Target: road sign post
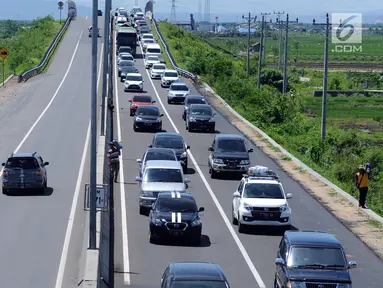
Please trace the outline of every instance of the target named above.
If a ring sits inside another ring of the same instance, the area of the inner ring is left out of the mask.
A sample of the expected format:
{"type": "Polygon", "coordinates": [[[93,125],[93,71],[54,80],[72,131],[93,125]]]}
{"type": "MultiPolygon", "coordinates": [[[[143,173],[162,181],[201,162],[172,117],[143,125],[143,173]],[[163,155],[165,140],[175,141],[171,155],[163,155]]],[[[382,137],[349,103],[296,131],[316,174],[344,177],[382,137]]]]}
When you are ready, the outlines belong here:
{"type": "MultiPolygon", "coordinates": [[[[104,211],[104,212],[108,210],[108,201],[109,197],[108,186],[107,184],[98,184],[96,188],[96,209],[99,211],[104,211]]],[[[90,204],[91,200],[90,193],[90,184],[85,184],[84,205],[84,210],[89,212],[90,208],[90,204]]]]}
{"type": "Polygon", "coordinates": [[[58,4],[58,8],[60,12],[60,25],[61,23],[61,18],[62,20],[61,14],[63,9],[64,3],[61,1],[59,1],[58,4]]]}
{"type": "Polygon", "coordinates": [[[5,84],[5,59],[8,57],[9,53],[9,52],[5,47],[0,49],[0,56],[3,60],[2,66],[3,70],[2,68],[3,74],[2,72],[3,76],[3,87],[6,87],[4,86],[5,84]]]}

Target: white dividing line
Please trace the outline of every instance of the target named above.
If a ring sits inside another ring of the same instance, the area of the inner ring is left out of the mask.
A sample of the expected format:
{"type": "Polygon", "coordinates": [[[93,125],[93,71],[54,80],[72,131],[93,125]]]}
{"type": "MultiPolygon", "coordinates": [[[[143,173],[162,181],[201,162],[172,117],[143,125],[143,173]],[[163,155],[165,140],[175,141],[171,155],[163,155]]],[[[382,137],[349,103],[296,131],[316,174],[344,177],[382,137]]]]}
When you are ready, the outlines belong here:
{"type": "MultiPolygon", "coordinates": [[[[123,259],[124,285],[130,285],[130,273],[129,250],[128,241],[127,220],[125,191],[124,182],[123,153],[121,150],[120,163],[120,174],[119,172],[120,180],[121,213],[122,223],[122,237],[123,259]]],[[[117,61],[115,57],[114,67],[115,65],[114,78],[115,78],[114,85],[115,94],[116,102],[117,126],[118,138],[120,141],[122,138],[120,118],[119,98],[118,91],[118,82],[117,80],[118,76],[117,65],[117,61]]],[[[113,45],[114,49],[113,48],[113,53],[115,53],[116,45],[113,45]]],[[[113,39],[117,39],[114,36],[113,39]]]]}
{"type": "MultiPolygon", "coordinates": [[[[90,132],[91,124],[89,119],[89,122],[87,132],[81,160],[76,185],[71,207],[63,247],[59,267],[56,280],[55,288],[62,288],[64,275],[70,244],[71,238],[74,222],[78,200],[79,198],[86,159],[89,144],[90,136],[90,132]]],[[[100,58],[98,75],[97,84],[97,91],[98,93],[100,78],[102,69],[103,50],[104,46],[101,44],[100,58]]]]}
{"type": "MultiPolygon", "coordinates": [[[[192,153],[189,150],[189,156],[197,170],[197,171],[201,178],[208,191],[211,196],[227,227],[235,241],[240,251],[260,288],[266,288],[266,287],[261,277],[255,267],[253,263],[241,241],[231,225],[231,224],[225,213],[216,196],[209,184],[192,153]]],[[[170,116],[162,101],[152,80],[147,69],[146,72],[151,83],[158,100],[175,131],[180,134],[180,133],[170,116]]]]}

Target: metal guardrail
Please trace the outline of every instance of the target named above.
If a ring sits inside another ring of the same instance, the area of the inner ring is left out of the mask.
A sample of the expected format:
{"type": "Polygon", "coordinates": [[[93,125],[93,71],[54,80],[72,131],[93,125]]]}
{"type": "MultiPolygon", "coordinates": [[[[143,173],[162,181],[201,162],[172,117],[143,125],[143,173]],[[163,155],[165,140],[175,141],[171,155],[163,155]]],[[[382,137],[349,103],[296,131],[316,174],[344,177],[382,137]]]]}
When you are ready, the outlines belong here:
{"type": "Polygon", "coordinates": [[[48,63],[62,37],[66,31],[73,17],[69,16],[68,17],[62,27],[48,48],[43,58],[38,66],[34,68],[25,71],[20,75],[18,77],[18,81],[19,83],[27,81],[30,78],[42,72],[48,63]]]}
{"type": "Polygon", "coordinates": [[[155,19],[153,17],[152,20],[153,24],[154,22],[154,26],[156,31],[159,36],[161,42],[165,48],[165,51],[169,59],[174,70],[175,70],[181,75],[194,81],[194,82],[198,82],[199,78],[198,76],[192,73],[177,66],[177,65],[173,57],[170,52],[169,48],[162,35],[158,27],[158,25],[155,19]]]}

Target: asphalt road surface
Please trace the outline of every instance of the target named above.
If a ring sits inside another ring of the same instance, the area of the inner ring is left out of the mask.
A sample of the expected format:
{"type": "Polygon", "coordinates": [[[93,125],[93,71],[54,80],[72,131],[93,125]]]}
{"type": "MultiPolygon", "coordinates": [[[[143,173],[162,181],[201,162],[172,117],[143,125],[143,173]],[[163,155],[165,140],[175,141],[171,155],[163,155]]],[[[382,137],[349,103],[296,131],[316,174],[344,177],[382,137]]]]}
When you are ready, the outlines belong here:
{"type": "MultiPolygon", "coordinates": [[[[33,287],[43,288],[64,287],[77,287],[80,255],[84,245],[84,230],[85,217],[83,211],[83,201],[81,195],[84,189],[84,183],[89,177],[88,167],[85,168],[84,178],[78,177],[84,170],[80,165],[88,162],[83,154],[86,141],[90,118],[91,64],[91,38],[88,38],[88,28],[91,24],[91,18],[78,17],[76,21],[72,21],[59,47],[47,72],[31,79],[25,83],[18,94],[12,99],[1,106],[0,111],[1,124],[0,129],[0,153],[3,163],[12,151],[25,152],[37,152],[51,165],[47,166],[48,174],[48,188],[44,196],[33,195],[27,192],[13,196],[0,195],[0,225],[1,229],[0,246],[0,287],[18,288],[33,287]],[[72,209],[73,199],[78,200],[72,209]],[[68,220],[71,228],[67,233],[68,220]],[[71,218],[76,210],[76,218],[71,218]]],[[[99,53],[103,41],[99,39],[99,53]]]]}
{"type": "MultiPolygon", "coordinates": [[[[135,178],[138,174],[138,165],[135,160],[142,157],[154,134],[133,131],[133,117],[129,116],[129,101],[135,93],[125,93],[122,84],[116,79],[116,100],[117,117],[115,135],[119,135],[124,143],[123,158],[123,171],[115,190],[115,232],[115,287],[159,287],[160,279],[166,267],[170,262],[181,261],[211,261],[219,264],[228,278],[231,287],[272,287],[274,278],[276,252],[282,235],[274,232],[273,229],[258,228],[247,234],[238,234],[236,226],[231,225],[231,211],[232,195],[239,183],[239,179],[210,179],[207,166],[208,148],[215,134],[199,133],[190,133],[186,131],[184,122],[181,118],[181,105],[167,105],[167,90],[160,87],[160,80],[151,81],[141,59],[137,59],[137,67],[144,78],[144,94],[151,95],[164,114],[163,121],[163,129],[169,132],[180,132],[191,147],[191,153],[196,162],[192,161],[189,153],[189,170],[187,175],[192,181],[188,189],[195,197],[199,206],[205,207],[206,211],[202,213],[203,229],[203,239],[201,247],[188,247],[181,244],[163,245],[150,244],[148,234],[148,217],[139,215],[138,205],[139,187],[135,182],[135,178]]],[[[249,142],[254,151],[251,155],[252,164],[268,166],[279,175],[286,192],[294,194],[290,202],[293,213],[293,224],[296,229],[307,230],[319,230],[331,232],[342,242],[350,260],[356,260],[359,266],[351,271],[354,287],[381,287],[381,275],[383,264],[367,247],[292,179],[278,168],[276,164],[256,147],[249,142]]],[[[240,134],[240,132],[218,113],[216,117],[216,133],[231,133],[240,134]]],[[[188,82],[194,94],[198,94],[193,86],[188,82]]],[[[138,58],[143,57],[138,52],[138,58]]]]}

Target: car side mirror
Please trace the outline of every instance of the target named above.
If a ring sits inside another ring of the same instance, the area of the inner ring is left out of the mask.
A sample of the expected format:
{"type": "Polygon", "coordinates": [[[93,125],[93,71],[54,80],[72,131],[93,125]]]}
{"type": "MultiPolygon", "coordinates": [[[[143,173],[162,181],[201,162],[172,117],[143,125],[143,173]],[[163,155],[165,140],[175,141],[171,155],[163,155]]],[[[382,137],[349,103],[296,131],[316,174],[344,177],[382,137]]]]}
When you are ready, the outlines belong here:
{"type": "Polygon", "coordinates": [[[151,208],[154,209],[155,205],[155,203],[152,203],[151,208]]]}
{"type": "Polygon", "coordinates": [[[187,178],[185,178],[184,181],[184,183],[190,183],[191,181],[191,179],[187,178]]]}
{"type": "Polygon", "coordinates": [[[142,178],[137,176],[135,179],[135,181],[140,182],[142,182],[142,178]]]}
{"type": "Polygon", "coordinates": [[[133,101],[130,99],[127,101],[131,103],[133,101]]]}
{"type": "Polygon", "coordinates": [[[145,80],[142,80],[142,82],[145,82],[145,80]]]}
{"type": "Polygon", "coordinates": [[[168,88],[165,90],[170,91],[168,88]]]}
{"type": "Polygon", "coordinates": [[[49,162],[45,162],[44,161],[43,166],[45,166],[49,165],[49,162]]]}
{"type": "Polygon", "coordinates": [[[275,260],[275,264],[279,266],[284,266],[285,264],[285,263],[284,259],[280,258],[278,258],[275,260]]]}
{"type": "Polygon", "coordinates": [[[214,111],[212,115],[214,116],[218,113],[215,112],[214,111]]]}
{"type": "Polygon", "coordinates": [[[151,144],[147,146],[150,148],[152,148],[154,146],[151,144]]]}
{"type": "Polygon", "coordinates": [[[357,267],[357,263],[354,261],[349,261],[348,264],[348,268],[351,269],[356,268],[357,267]]]}
{"type": "Polygon", "coordinates": [[[200,207],[198,211],[198,212],[202,212],[206,210],[205,209],[204,207],[200,207]]]}
{"type": "Polygon", "coordinates": [[[250,153],[254,151],[252,147],[251,149],[248,149],[249,154],[250,153]]]}
{"type": "Polygon", "coordinates": [[[286,198],[288,199],[290,199],[294,196],[290,193],[287,193],[286,198]]]}
{"type": "Polygon", "coordinates": [[[213,152],[214,150],[214,148],[213,147],[209,147],[208,150],[209,151],[213,152]]]}
{"type": "Polygon", "coordinates": [[[156,103],[155,99],[154,101],[153,99],[152,104],[156,103]]]}
{"type": "Polygon", "coordinates": [[[236,198],[240,198],[240,193],[237,191],[233,193],[233,197],[236,198]]]}
{"type": "Polygon", "coordinates": [[[164,115],[165,114],[160,114],[160,117],[163,117],[164,115]]]}
{"type": "Polygon", "coordinates": [[[2,163],[2,166],[5,166],[5,163],[2,163]]]}
{"type": "Polygon", "coordinates": [[[142,159],[137,159],[136,161],[137,163],[142,164],[142,159]]]}

